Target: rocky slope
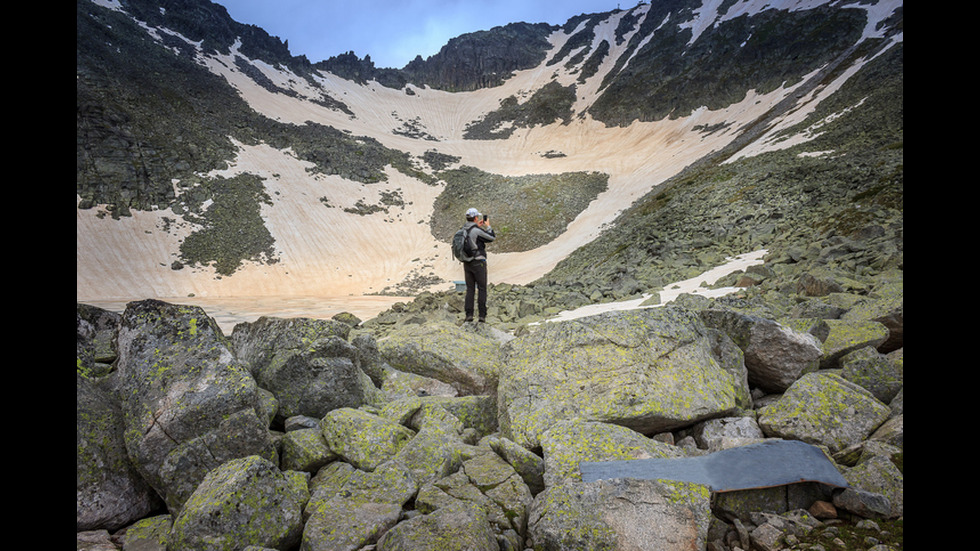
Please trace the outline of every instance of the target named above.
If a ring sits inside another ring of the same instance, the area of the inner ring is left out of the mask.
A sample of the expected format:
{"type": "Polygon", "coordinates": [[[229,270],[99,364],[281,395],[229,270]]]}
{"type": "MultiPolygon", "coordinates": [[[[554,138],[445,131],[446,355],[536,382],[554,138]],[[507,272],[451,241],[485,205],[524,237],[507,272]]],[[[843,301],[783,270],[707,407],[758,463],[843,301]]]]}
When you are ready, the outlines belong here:
{"type": "MultiPolygon", "coordinates": [[[[336,297],[450,288],[459,271],[447,254],[446,229],[457,223],[458,188],[485,189],[464,197],[492,214],[501,236],[491,281],[524,284],[544,276],[560,261],[608,229],[625,225],[617,217],[649,193],[658,194],[688,166],[711,166],[735,154],[751,164],[766,151],[787,150],[786,160],[834,166],[839,155],[860,158],[837,138],[859,139],[873,171],[875,151],[900,144],[901,98],[902,6],[897,1],[843,8],[828,2],[804,6],[749,2],[715,7],[684,1],[659,2],[575,18],[559,28],[517,24],[457,38],[437,55],[399,70],[380,69],[349,54],[317,63],[291,56],[281,40],[230,20],[220,5],[188,0],[160,8],[152,1],[93,2],[78,0],[77,294],[80,299],[299,296],[336,297]],[[875,70],[889,86],[871,90],[892,103],[839,92],[875,70]],[[858,138],[845,129],[821,144],[819,137],[857,117],[879,135],[858,138]]],[[[751,252],[736,242],[733,253],[751,252]]],[[[709,240],[728,228],[713,228],[709,240]]]]}
{"type": "Polygon", "coordinates": [[[132,302],[122,315],[79,304],[77,320],[78,548],[209,549],[499,549],[818,549],[817,544],[854,549],[901,549],[903,518],[903,315],[900,274],[891,272],[865,293],[831,292],[828,281],[800,280],[799,296],[820,296],[804,315],[775,321],[745,310],[739,302],[686,298],[674,305],[545,324],[517,338],[485,324],[460,325],[435,320],[407,322],[380,338],[350,315],[331,320],[274,317],[241,324],[227,337],[201,309],[153,301],[132,302]],[[580,463],[631,459],[696,457],[761,442],[799,440],[822,450],[847,483],[806,482],[716,493],[709,486],[682,480],[613,479],[583,482],[580,463]]]}

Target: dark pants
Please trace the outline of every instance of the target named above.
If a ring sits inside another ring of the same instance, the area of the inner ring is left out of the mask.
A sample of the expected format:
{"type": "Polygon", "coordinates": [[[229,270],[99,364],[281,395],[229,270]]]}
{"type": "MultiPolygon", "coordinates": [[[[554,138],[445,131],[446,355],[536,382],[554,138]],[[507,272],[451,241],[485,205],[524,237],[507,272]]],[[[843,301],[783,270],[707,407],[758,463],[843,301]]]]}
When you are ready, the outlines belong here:
{"type": "Polygon", "coordinates": [[[481,319],[486,318],[487,312],[487,264],[485,260],[476,260],[468,263],[464,263],[464,272],[466,285],[465,306],[465,313],[467,318],[472,318],[474,313],[474,297],[475,291],[478,291],[478,312],[481,319]]]}

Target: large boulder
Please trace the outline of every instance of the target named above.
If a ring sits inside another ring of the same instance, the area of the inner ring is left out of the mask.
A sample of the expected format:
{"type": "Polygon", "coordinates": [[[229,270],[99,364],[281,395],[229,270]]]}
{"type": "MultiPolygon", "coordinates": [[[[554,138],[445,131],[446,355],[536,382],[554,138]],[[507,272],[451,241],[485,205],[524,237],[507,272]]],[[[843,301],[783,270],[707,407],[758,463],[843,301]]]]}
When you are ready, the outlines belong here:
{"type": "Polygon", "coordinates": [[[439,380],[450,385],[461,395],[492,394],[495,390],[500,358],[500,341],[475,329],[442,322],[436,322],[423,325],[407,325],[378,340],[378,346],[382,357],[393,369],[439,380]]]}
{"type": "Polygon", "coordinates": [[[127,455],[123,436],[124,426],[122,414],[114,398],[95,381],[76,375],[76,461],[77,531],[100,529],[115,530],[141,518],[160,506],[160,499],[132,465],[127,455]]]}
{"type": "Polygon", "coordinates": [[[499,551],[500,547],[483,511],[479,507],[465,503],[459,503],[451,506],[444,507],[425,515],[420,515],[400,523],[383,535],[376,548],[379,551],[499,551]]]}
{"type": "Polygon", "coordinates": [[[530,449],[539,447],[541,434],[560,421],[575,419],[613,423],[647,434],[665,431],[736,411],[752,404],[741,352],[727,335],[717,330],[709,329],[695,313],[687,309],[665,307],[656,309],[607,313],[571,321],[552,323],[505,345],[505,362],[498,389],[499,421],[504,436],[530,449]]]}
{"type": "Polygon", "coordinates": [[[821,342],[811,334],[792,330],[772,320],[721,309],[702,310],[701,315],[707,325],[721,330],[731,337],[743,352],[749,383],[768,392],[783,392],[804,373],[818,369],[822,353],[821,342]]]}
{"type": "Polygon", "coordinates": [[[198,307],[174,305],[154,300],[129,303],[122,316],[118,339],[119,355],[114,375],[124,417],[126,449],[137,470],[165,501],[172,513],[176,513],[209,471],[232,459],[257,455],[277,464],[277,454],[265,419],[261,418],[262,406],[258,388],[244,365],[236,359],[216,322],[198,307]]]}
{"type": "Polygon", "coordinates": [[[305,523],[301,550],[306,551],[355,551],[377,542],[378,538],[397,524],[402,515],[402,508],[417,492],[418,486],[405,471],[385,466],[372,472],[363,471],[343,462],[334,462],[321,469],[311,482],[311,497],[304,512],[305,523]]]}
{"type": "Polygon", "coordinates": [[[272,362],[276,361],[276,357],[282,354],[294,353],[310,347],[319,340],[338,336],[346,341],[352,329],[349,325],[332,320],[305,318],[282,318],[263,316],[253,322],[240,323],[235,326],[230,337],[237,355],[248,367],[255,374],[272,362]]]}
{"type": "Polygon", "coordinates": [[[579,463],[586,461],[592,462],[622,460],[681,457],[685,455],[681,448],[662,442],[651,439],[626,427],[606,423],[573,421],[559,421],[551,428],[541,435],[540,440],[545,463],[544,482],[546,487],[560,484],[568,480],[582,481],[579,463]]]}
{"type": "Polygon", "coordinates": [[[373,402],[377,391],[371,379],[360,369],[360,351],[346,340],[352,328],[347,324],[332,320],[301,318],[286,319],[263,317],[252,323],[241,323],[235,326],[231,337],[237,357],[247,365],[259,386],[272,392],[278,401],[277,420],[282,421],[287,418],[299,415],[321,418],[329,411],[343,407],[356,407],[373,402]]]}
{"type": "Polygon", "coordinates": [[[885,343],[889,335],[889,329],[880,322],[869,320],[848,321],[844,320],[825,320],[830,329],[828,336],[823,343],[823,356],[820,364],[822,368],[835,368],[840,367],[840,362],[842,358],[850,353],[865,347],[871,347],[876,348],[885,343]]]}
{"type": "Polygon", "coordinates": [[[329,412],[321,421],[321,429],[328,448],[349,464],[365,471],[372,471],[383,463],[393,458],[415,435],[414,431],[392,420],[363,410],[348,408],[341,408],[329,412]]]}
{"type": "Polygon", "coordinates": [[[883,354],[870,346],[859,349],[844,356],[840,359],[842,377],[863,387],[870,391],[877,399],[886,404],[892,401],[903,387],[903,364],[892,360],[887,354],[883,354]]]}
{"type": "Polygon", "coordinates": [[[831,371],[822,371],[805,375],[793,385],[775,402],[761,409],[758,418],[759,425],[767,436],[803,441],[812,444],[826,447],[834,453],[865,440],[890,417],[890,408],[875,398],[869,391],[831,371]]]}
{"type": "Polygon", "coordinates": [[[536,497],[530,511],[527,546],[536,549],[560,549],[568,551],[602,549],[657,549],[663,551],[706,549],[709,525],[711,521],[710,492],[707,486],[676,481],[623,478],[588,483],[570,482],[550,487],[536,497]]]}
{"type": "Polygon", "coordinates": [[[175,519],[170,533],[169,547],[173,549],[209,551],[216,549],[239,549],[252,545],[276,549],[288,549],[300,542],[303,526],[303,509],[309,497],[305,476],[296,477],[281,472],[276,465],[257,455],[229,461],[210,472],[186,502],[181,512],[175,519]]]}

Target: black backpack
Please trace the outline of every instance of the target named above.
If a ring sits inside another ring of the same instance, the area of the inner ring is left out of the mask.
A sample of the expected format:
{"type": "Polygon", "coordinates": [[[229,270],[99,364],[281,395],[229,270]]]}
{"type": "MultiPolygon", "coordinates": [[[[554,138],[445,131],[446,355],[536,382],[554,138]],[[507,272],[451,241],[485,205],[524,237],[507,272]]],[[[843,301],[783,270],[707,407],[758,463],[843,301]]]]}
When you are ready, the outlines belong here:
{"type": "Polygon", "coordinates": [[[461,262],[469,262],[473,260],[476,253],[469,239],[469,229],[464,227],[459,229],[454,235],[452,241],[452,252],[454,257],[461,262]]]}

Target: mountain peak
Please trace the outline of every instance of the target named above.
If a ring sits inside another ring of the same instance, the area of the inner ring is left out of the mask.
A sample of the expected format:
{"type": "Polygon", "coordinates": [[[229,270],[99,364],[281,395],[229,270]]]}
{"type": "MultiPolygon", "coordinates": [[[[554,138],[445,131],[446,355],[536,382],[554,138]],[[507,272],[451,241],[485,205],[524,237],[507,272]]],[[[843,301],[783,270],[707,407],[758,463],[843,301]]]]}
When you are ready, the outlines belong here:
{"type": "MultiPolygon", "coordinates": [[[[627,222],[619,216],[633,208],[652,214],[678,181],[704,167],[820,144],[814,155],[845,148],[851,158],[861,158],[870,143],[901,142],[902,1],[844,5],[832,1],[708,3],[668,0],[640,4],[630,9],[578,16],[561,25],[515,23],[456,37],[429,59],[418,57],[402,69],[381,69],[350,51],[316,63],[290,55],[287,44],[256,27],[233,22],[221,6],[197,0],[161,5],[153,0],[122,0],[112,5],[79,0],[77,41],[79,296],[361,295],[444,287],[458,275],[444,245],[465,201],[493,214],[500,236],[493,277],[497,282],[527,283],[542,277],[592,243],[605,247],[627,222]],[[860,76],[873,70],[888,89],[865,88],[860,76]],[[102,250],[108,235],[116,235],[112,254],[102,250]],[[387,241],[395,227],[405,242],[387,241]],[[860,134],[834,131],[846,125],[860,134]],[[827,135],[843,141],[825,144],[827,135]]],[[[651,271],[638,278],[651,284],[657,277],[651,271]]],[[[733,239],[705,229],[724,243],[733,239]]]]}

